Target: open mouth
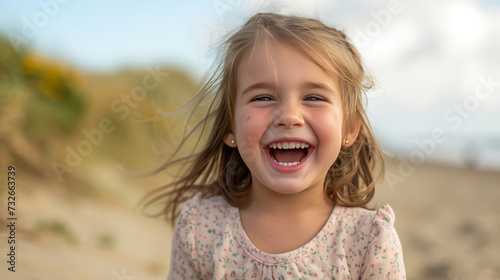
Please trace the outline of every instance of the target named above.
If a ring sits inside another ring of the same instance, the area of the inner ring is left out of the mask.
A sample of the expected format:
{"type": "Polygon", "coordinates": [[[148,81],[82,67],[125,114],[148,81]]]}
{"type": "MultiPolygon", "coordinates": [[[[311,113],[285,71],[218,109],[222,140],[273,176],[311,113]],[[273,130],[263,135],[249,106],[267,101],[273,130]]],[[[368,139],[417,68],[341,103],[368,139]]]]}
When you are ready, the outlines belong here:
{"type": "Polygon", "coordinates": [[[308,143],[300,142],[276,142],[268,145],[269,149],[269,154],[272,159],[279,165],[284,166],[295,166],[301,162],[307,157],[309,150],[310,145],[308,143]]]}

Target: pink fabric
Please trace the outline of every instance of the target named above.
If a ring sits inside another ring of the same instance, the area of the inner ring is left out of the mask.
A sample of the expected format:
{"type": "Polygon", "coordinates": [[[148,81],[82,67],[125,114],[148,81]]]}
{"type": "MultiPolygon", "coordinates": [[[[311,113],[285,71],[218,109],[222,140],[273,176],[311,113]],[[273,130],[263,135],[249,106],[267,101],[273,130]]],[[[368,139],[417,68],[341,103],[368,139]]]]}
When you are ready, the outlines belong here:
{"type": "Polygon", "coordinates": [[[324,227],[309,243],[295,250],[280,254],[268,254],[257,249],[247,237],[241,225],[238,208],[232,207],[220,196],[203,199],[196,195],[184,203],[175,230],[172,244],[171,270],[168,279],[276,279],[405,279],[405,271],[401,246],[398,236],[393,226],[395,217],[390,206],[384,205],[377,211],[370,211],[365,209],[336,206],[324,227]]]}

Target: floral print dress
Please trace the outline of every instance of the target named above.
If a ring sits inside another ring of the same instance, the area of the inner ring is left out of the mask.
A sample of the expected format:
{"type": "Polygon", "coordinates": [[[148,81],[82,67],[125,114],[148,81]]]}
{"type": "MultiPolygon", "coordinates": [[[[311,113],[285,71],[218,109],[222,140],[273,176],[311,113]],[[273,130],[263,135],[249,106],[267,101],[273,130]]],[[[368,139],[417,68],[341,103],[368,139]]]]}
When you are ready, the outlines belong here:
{"type": "Polygon", "coordinates": [[[182,207],[172,241],[172,251],[169,280],[185,279],[265,279],[269,280],[292,279],[405,279],[405,270],[401,245],[393,225],[395,217],[390,206],[384,205],[377,212],[359,208],[335,206],[328,220],[322,229],[313,239],[303,246],[290,252],[278,254],[269,254],[261,251],[253,245],[245,233],[240,220],[238,208],[231,206],[220,196],[201,199],[198,195],[186,201],[182,207]]]}

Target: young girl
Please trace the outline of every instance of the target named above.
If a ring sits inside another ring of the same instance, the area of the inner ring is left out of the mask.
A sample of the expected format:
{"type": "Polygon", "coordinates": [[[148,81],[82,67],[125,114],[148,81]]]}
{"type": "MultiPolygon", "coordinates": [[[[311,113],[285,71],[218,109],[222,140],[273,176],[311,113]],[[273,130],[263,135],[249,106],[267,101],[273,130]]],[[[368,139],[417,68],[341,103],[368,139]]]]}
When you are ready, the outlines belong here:
{"type": "Polygon", "coordinates": [[[181,160],[191,164],[187,174],[165,188],[166,212],[173,221],[182,203],[173,238],[169,279],[406,279],[401,245],[393,225],[395,215],[387,204],[375,212],[365,209],[374,194],[374,169],[383,171],[383,160],[362,106],[363,93],[372,85],[364,72],[359,54],[343,33],[316,20],[306,18],[265,13],[256,15],[225,42],[226,49],[219,70],[200,92],[201,98],[212,98],[214,108],[198,126],[213,125],[210,135],[202,151],[181,160]]]}

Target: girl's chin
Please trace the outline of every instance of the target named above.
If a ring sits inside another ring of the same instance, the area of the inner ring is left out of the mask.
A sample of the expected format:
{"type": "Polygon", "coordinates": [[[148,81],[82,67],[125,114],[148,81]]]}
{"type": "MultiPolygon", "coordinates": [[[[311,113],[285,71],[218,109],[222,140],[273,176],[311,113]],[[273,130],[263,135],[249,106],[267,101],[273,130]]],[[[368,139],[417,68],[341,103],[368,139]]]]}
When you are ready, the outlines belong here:
{"type": "Polygon", "coordinates": [[[308,184],[304,183],[298,183],[295,179],[294,181],[286,180],[276,180],[271,184],[265,186],[266,188],[274,193],[282,195],[291,195],[296,194],[302,192],[308,188],[309,188],[308,184]]]}

